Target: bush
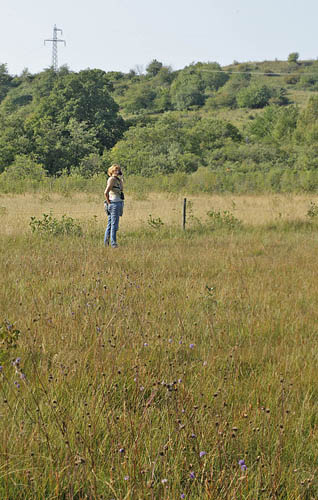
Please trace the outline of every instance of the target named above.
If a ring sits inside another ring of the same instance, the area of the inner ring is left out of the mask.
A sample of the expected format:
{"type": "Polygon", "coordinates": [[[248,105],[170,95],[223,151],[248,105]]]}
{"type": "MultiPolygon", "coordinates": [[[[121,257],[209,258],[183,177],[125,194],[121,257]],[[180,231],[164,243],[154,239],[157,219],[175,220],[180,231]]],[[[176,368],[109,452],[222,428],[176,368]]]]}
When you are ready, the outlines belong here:
{"type": "Polygon", "coordinates": [[[0,174],[0,190],[6,192],[12,191],[12,186],[14,186],[14,192],[23,192],[27,190],[33,190],[40,186],[46,180],[46,173],[42,165],[35,162],[32,158],[27,155],[18,155],[12,165],[8,166],[2,174],[0,174]]]}
{"type": "Polygon", "coordinates": [[[214,229],[224,228],[232,230],[241,226],[242,222],[234,216],[231,212],[227,211],[216,211],[212,209],[207,214],[209,218],[208,225],[214,229]]]}
{"type": "Polygon", "coordinates": [[[288,62],[291,63],[297,63],[297,62],[299,58],[299,53],[297,52],[293,52],[288,55],[288,62]]]}
{"type": "Polygon", "coordinates": [[[237,96],[237,102],[239,107],[244,108],[246,107],[254,109],[261,108],[265,107],[269,102],[273,94],[272,89],[265,85],[260,86],[256,84],[240,90],[237,96]]]}
{"type": "Polygon", "coordinates": [[[38,182],[42,181],[46,177],[46,173],[42,165],[35,162],[30,156],[26,155],[17,155],[13,164],[6,168],[4,173],[5,173],[7,178],[13,181],[20,180],[28,179],[30,181],[34,181],[38,182]]]}
{"type": "Polygon", "coordinates": [[[311,219],[316,218],[317,218],[318,214],[318,207],[317,203],[311,201],[310,204],[310,206],[308,210],[306,215],[311,219]]]}
{"type": "Polygon", "coordinates": [[[65,215],[62,216],[61,221],[53,217],[52,214],[43,214],[43,218],[39,219],[33,216],[31,218],[30,225],[32,233],[44,234],[48,234],[56,236],[59,235],[69,235],[82,236],[82,229],[78,223],[72,218],[65,215]]]}

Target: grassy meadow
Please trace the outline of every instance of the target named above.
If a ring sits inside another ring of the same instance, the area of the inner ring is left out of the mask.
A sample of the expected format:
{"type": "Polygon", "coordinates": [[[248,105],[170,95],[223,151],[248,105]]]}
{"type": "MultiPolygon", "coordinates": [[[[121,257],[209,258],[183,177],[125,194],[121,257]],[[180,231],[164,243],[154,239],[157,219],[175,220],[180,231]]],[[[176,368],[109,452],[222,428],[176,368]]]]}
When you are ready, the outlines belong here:
{"type": "Polygon", "coordinates": [[[317,373],[318,351],[318,223],[306,216],[311,202],[318,202],[316,195],[189,196],[187,231],[182,231],[182,198],[178,195],[148,194],[141,200],[128,195],[118,235],[119,249],[103,248],[105,218],[101,197],[84,194],[37,193],[21,195],[0,194],[0,267],[1,271],[0,320],[1,362],[0,499],[162,499],[318,499],[318,392],[317,373]],[[44,212],[59,219],[64,213],[79,221],[83,236],[55,236],[30,232],[30,216],[41,217],[44,212]],[[217,224],[206,215],[211,209],[222,214],[217,224]],[[224,212],[233,214],[242,224],[228,224],[224,212]]]}

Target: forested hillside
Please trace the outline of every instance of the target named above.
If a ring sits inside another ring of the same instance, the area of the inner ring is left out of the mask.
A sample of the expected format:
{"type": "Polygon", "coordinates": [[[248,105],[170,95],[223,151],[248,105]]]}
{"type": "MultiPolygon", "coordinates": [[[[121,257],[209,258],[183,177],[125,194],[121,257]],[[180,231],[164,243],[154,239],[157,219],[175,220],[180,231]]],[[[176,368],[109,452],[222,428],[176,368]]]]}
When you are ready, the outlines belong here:
{"type": "Polygon", "coordinates": [[[267,61],[256,63],[235,63],[225,68],[214,62],[198,62],[176,71],[156,60],[151,61],[143,74],[132,69],[128,74],[117,72],[107,72],[97,69],[88,69],[76,73],[62,66],[56,74],[51,68],[32,75],[26,70],[19,76],[10,75],[5,64],[0,65],[0,180],[29,176],[39,180],[46,176],[72,174],[88,178],[104,171],[111,162],[121,162],[128,174],[139,174],[149,177],[159,174],[192,173],[199,169],[232,179],[228,188],[244,176],[253,184],[258,175],[267,175],[267,183],[274,188],[293,186],[300,182],[300,187],[309,190],[318,188],[317,168],[318,164],[318,61],[300,61],[297,53],[291,53],[286,61],[267,61]]]}

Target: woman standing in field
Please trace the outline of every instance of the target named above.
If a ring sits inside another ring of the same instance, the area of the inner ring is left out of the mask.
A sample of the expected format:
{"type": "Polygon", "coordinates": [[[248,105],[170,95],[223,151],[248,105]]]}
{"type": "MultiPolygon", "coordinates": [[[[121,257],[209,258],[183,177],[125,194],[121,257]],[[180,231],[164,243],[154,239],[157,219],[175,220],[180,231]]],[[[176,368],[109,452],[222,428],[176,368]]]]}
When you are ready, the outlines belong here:
{"type": "Polygon", "coordinates": [[[122,171],[120,165],[114,163],[108,170],[109,179],[108,179],[106,188],[104,193],[105,197],[105,210],[108,216],[108,222],[105,233],[104,240],[104,244],[109,246],[109,241],[112,248],[117,248],[117,243],[116,236],[119,224],[119,218],[123,213],[124,197],[123,188],[122,171]]]}

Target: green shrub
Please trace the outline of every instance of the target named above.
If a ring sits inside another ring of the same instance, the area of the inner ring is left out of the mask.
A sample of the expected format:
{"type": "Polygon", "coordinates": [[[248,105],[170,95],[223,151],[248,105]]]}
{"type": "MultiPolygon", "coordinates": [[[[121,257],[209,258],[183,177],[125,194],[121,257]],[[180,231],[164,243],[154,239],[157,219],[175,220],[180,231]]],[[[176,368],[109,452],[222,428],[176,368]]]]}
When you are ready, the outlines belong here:
{"type": "Polygon", "coordinates": [[[44,234],[48,234],[56,236],[59,235],[67,235],[82,236],[82,229],[80,225],[72,218],[65,215],[62,216],[61,221],[53,217],[52,214],[43,214],[43,218],[41,219],[32,216],[29,224],[33,233],[44,234]]]}
{"type": "Polygon", "coordinates": [[[311,201],[310,204],[310,206],[308,210],[306,215],[311,219],[316,218],[317,218],[318,214],[318,204],[314,202],[311,201]]]}
{"type": "Polygon", "coordinates": [[[160,217],[156,218],[155,218],[150,214],[149,213],[147,224],[148,222],[149,227],[150,227],[153,229],[157,229],[157,230],[161,228],[164,224],[160,217]]]}
{"type": "Polygon", "coordinates": [[[46,180],[46,173],[42,165],[37,163],[33,158],[27,155],[17,155],[12,165],[8,166],[2,174],[0,174],[0,190],[6,192],[15,192],[20,193],[29,190],[33,190],[39,187],[46,180]]]}
{"type": "Polygon", "coordinates": [[[297,62],[299,58],[299,53],[297,52],[293,52],[288,55],[288,62],[291,63],[297,63],[297,62]]]}
{"type": "Polygon", "coordinates": [[[242,222],[234,216],[231,212],[227,211],[216,211],[212,209],[207,214],[209,218],[208,225],[214,229],[224,228],[229,229],[234,229],[239,228],[242,224],[242,222]]]}
{"type": "Polygon", "coordinates": [[[270,98],[272,97],[273,93],[271,88],[265,85],[254,84],[240,90],[237,95],[237,102],[239,107],[244,108],[251,108],[253,109],[262,108],[269,104],[270,98]]]}

